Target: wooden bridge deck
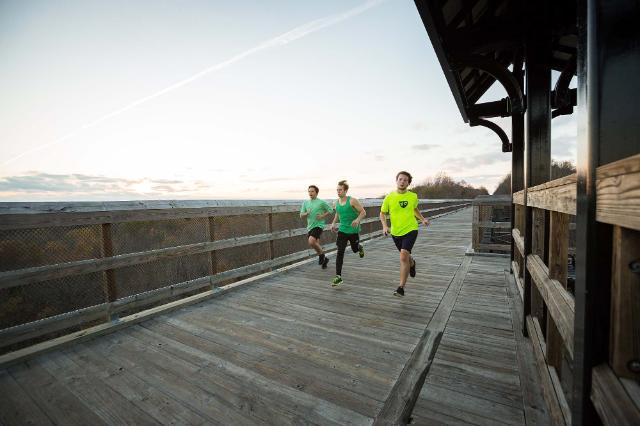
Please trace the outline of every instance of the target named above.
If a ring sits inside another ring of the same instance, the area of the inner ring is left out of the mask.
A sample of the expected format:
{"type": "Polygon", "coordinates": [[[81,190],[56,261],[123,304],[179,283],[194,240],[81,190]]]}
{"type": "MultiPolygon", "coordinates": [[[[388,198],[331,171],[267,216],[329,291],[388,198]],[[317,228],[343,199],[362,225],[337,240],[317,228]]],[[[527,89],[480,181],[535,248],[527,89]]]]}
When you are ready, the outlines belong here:
{"type": "Polygon", "coordinates": [[[539,395],[530,395],[532,374],[522,364],[530,349],[513,333],[513,299],[505,282],[506,257],[464,257],[471,238],[471,213],[469,209],[439,218],[421,234],[414,250],[418,264],[418,276],[408,282],[406,297],[402,299],[392,296],[398,276],[398,254],[390,238],[368,242],[364,260],[349,252],[346,257],[341,288],[331,288],[334,257],[326,270],[311,262],[221,296],[94,339],[46,354],[0,371],[0,424],[67,424],[160,423],[197,424],[370,424],[380,416],[400,376],[411,373],[406,367],[427,329],[445,331],[413,413],[414,424],[521,424],[542,416],[539,395]]]}

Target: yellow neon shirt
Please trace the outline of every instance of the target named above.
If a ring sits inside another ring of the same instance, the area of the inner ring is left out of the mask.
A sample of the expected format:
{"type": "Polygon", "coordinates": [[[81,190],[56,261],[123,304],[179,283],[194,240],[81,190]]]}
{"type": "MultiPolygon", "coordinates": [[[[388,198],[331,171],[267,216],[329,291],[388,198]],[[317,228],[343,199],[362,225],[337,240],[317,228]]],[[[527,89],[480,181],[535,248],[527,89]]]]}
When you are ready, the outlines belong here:
{"type": "Polygon", "coordinates": [[[409,191],[401,194],[395,191],[389,194],[385,197],[381,208],[381,212],[390,215],[391,227],[391,235],[396,236],[403,236],[410,232],[418,229],[418,224],[413,210],[418,207],[418,198],[416,193],[409,191]]]}

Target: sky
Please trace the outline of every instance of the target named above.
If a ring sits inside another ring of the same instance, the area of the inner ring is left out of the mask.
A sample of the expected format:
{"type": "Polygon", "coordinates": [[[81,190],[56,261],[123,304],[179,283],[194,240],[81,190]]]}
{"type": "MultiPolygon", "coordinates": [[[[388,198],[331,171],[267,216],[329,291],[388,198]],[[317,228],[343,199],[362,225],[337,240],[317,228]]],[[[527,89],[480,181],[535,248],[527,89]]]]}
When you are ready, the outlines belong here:
{"type": "MultiPolygon", "coordinates": [[[[320,197],[335,198],[335,184],[347,178],[351,195],[362,198],[377,197],[394,189],[395,174],[400,170],[410,170],[417,184],[441,172],[492,191],[510,168],[510,154],[502,153],[499,138],[486,128],[470,128],[462,119],[413,2],[404,0],[250,1],[74,0],[0,0],[0,201],[57,201],[166,199],[305,199],[308,184],[320,186],[320,197]]],[[[553,119],[552,158],[575,161],[576,124],[573,116],[553,119]]],[[[507,94],[495,84],[481,100],[498,100],[507,94]]],[[[497,120],[508,132],[510,119],[497,120]]]]}

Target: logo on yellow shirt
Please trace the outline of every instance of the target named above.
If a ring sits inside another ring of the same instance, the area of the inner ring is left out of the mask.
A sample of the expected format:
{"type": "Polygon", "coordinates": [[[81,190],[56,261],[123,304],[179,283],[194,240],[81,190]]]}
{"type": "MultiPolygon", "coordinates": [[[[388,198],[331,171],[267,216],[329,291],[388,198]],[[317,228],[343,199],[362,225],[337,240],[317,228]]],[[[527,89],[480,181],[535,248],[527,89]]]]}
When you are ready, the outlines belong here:
{"type": "Polygon", "coordinates": [[[408,204],[408,201],[404,200],[400,201],[399,200],[399,204],[401,208],[405,208],[408,204]]]}

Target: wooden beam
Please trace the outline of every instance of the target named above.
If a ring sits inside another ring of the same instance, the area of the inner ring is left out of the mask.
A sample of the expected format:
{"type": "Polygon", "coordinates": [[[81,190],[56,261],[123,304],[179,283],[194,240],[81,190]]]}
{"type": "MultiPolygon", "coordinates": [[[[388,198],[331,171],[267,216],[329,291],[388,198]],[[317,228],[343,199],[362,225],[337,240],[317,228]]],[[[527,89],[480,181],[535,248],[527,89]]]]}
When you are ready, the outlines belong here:
{"type": "Polygon", "coordinates": [[[516,204],[520,205],[524,205],[524,190],[523,190],[513,193],[513,203],[516,204]]]}
{"type": "MultiPolygon", "coordinates": [[[[549,272],[549,277],[559,282],[565,289],[567,288],[568,260],[569,224],[569,215],[553,211],[550,216],[549,272]]],[[[553,366],[562,375],[562,363],[563,349],[562,336],[558,330],[551,314],[547,311],[546,325],[547,349],[546,358],[549,365],[553,366]]]]}
{"type": "Polygon", "coordinates": [[[573,357],[573,342],[575,307],[575,303],[571,294],[557,281],[550,278],[547,269],[542,260],[538,255],[529,255],[527,261],[527,267],[536,286],[546,305],[551,316],[561,335],[565,346],[571,357],[573,357]]]}
{"type": "Polygon", "coordinates": [[[597,178],[596,185],[597,200],[596,205],[596,218],[600,222],[621,226],[640,231],[640,154],[596,168],[596,174],[597,178]]]}
{"type": "Polygon", "coordinates": [[[512,236],[514,240],[516,247],[518,250],[521,256],[524,256],[524,240],[522,236],[521,235],[519,230],[514,228],[512,232],[512,236]]]}
{"type": "Polygon", "coordinates": [[[616,375],[607,364],[602,364],[593,368],[592,373],[591,399],[604,425],[619,426],[627,425],[632,426],[637,425],[640,420],[640,411],[637,405],[640,401],[633,401],[631,397],[627,392],[616,375]]]}
{"type": "Polygon", "coordinates": [[[533,207],[575,215],[576,213],[576,177],[575,174],[551,181],[527,189],[527,205],[533,207]]]}
{"type": "Polygon", "coordinates": [[[614,372],[619,376],[636,380],[640,380],[640,273],[631,271],[632,262],[640,263],[640,232],[616,226],[613,229],[613,247],[611,297],[610,363],[614,372]],[[634,363],[639,365],[634,369],[630,366],[634,363]]]}
{"type": "Polygon", "coordinates": [[[526,324],[531,341],[533,346],[536,364],[540,375],[541,383],[544,397],[548,407],[549,418],[552,425],[562,425],[571,424],[569,418],[569,423],[565,418],[565,414],[562,409],[562,405],[567,404],[559,401],[565,398],[563,393],[558,391],[555,387],[544,357],[545,349],[545,342],[540,327],[535,318],[528,316],[526,318],[526,324]]]}

